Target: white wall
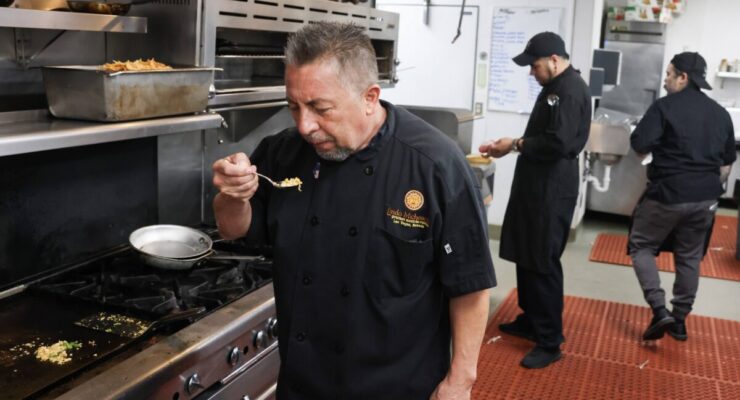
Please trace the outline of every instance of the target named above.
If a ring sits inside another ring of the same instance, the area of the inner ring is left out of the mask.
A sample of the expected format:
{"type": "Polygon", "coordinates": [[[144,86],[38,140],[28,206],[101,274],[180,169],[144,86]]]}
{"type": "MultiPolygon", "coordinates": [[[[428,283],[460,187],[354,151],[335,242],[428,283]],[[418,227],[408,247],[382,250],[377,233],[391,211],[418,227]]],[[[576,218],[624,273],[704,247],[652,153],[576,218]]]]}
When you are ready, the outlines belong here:
{"type": "MultiPolygon", "coordinates": [[[[591,49],[597,47],[600,33],[600,24],[603,5],[601,0],[468,0],[465,5],[479,7],[479,19],[477,43],[477,54],[490,53],[492,20],[494,9],[501,7],[555,7],[560,6],[564,8],[564,32],[563,36],[573,64],[576,68],[581,69],[587,79],[588,67],[591,63],[591,49]]],[[[473,138],[474,146],[485,140],[508,136],[517,138],[523,134],[529,115],[495,111],[484,111],[485,119],[476,121],[473,138]]],[[[489,211],[489,224],[501,225],[509,197],[516,157],[511,155],[497,160],[494,193],[494,199],[489,211]]],[[[477,73],[485,76],[476,76],[476,82],[482,82],[486,84],[476,86],[474,92],[475,102],[482,102],[486,110],[488,62],[478,59],[477,73]]],[[[423,5],[424,0],[376,0],[377,7],[383,9],[386,4],[414,4],[423,5]]],[[[452,59],[440,59],[438,66],[439,76],[443,77],[450,64],[459,61],[452,59]]],[[[433,0],[432,5],[461,5],[461,0],[433,0]]],[[[428,42],[422,31],[413,39],[421,46],[428,42]]],[[[458,7],[451,7],[448,12],[455,13],[460,12],[458,7]]],[[[404,24],[403,15],[399,24],[404,24]]],[[[399,53],[399,58],[403,59],[404,55],[399,53]]]]}
{"type": "MultiPolygon", "coordinates": [[[[706,93],[717,100],[731,99],[736,102],[735,107],[740,106],[740,79],[725,79],[724,88],[720,88],[721,80],[715,76],[721,61],[724,57],[730,61],[740,58],[740,4],[738,0],[695,0],[687,2],[687,7],[684,13],[675,17],[673,22],[667,26],[665,57],[663,68],[665,69],[673,55],[685,51],[698,51],[708,63],[707,80],[714,89],[706,93]]],[[[662,95],[666,94],[663,89],[662,95]]]]}

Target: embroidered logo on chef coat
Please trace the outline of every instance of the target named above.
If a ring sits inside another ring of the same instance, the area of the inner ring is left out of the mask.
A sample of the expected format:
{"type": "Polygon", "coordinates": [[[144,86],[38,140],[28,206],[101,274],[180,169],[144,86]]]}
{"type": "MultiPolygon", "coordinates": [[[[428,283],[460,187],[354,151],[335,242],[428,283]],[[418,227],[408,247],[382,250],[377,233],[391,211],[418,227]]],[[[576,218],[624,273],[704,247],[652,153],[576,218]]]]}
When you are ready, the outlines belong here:
{"type": "Polygon", "coordinates": [[[411,190],[406,193],[404,199],[404,203],[407,208],[412,211],[417,211],[423,206],[424,202],[424,198],[421,192],[415,190],[411,190]]]}
{"type": "Polygon", "coordinates": [[[386,211],[386,214],[394,224],[409,228],[416,228],[421,229],[429,227],[430,222],[428,217],[399,209],[388,207],[386,211]]]}

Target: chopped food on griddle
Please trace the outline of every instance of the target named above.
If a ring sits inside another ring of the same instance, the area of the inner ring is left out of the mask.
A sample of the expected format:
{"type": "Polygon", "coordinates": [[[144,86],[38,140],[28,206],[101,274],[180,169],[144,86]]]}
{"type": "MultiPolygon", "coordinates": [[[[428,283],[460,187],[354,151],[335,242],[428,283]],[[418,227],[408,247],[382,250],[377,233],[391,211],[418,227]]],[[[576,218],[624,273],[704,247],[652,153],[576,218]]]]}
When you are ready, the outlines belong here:
{"type": "Polygon", "coordinates": [[[74,350],[79,350],[82,346],[80,342],[61,340],[49,346],[41,346],[37,348],[35,353],[38,360],[52,363],[60,365],[66,364],[72,360],[70,352],[74,350]]]}
{"type": "Polygon", "coordinates": [[[74,323],[76,325],[129,338],[136,338],[143,334],[147,329],[150,323],[142,320],[124,315],[105,312],[99,312],[74,323]]]}

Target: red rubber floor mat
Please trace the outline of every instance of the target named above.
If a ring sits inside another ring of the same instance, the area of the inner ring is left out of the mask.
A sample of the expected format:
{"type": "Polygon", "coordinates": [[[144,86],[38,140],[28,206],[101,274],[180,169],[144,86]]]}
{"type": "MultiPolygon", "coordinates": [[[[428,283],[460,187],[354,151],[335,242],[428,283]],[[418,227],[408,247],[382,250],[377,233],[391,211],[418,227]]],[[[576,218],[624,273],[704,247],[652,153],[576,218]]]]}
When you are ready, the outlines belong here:
{"type": "Polygon", "coordinates": [[[519,366],[520,359],[534,346],[532,342],[500,332],[497,324],[511,321],[521,312],[517,305],[516,289],[512,291],[496,311],[487,330],[481,349],[478,367],[478,379],[473,389],[473,400],[501,399],[594,400],[634,399],[679,400],[740,400],[740,322],[692,315],[687,319],[688,341],[679,342],[666,335],[662,340],[643,343],[640,338],[651,317],[650,309],[644,307],[577,297],[566,296],[563,318],[566,341],[562,346],[563,358],[545,369],[529,370],[519,366]]]}
{"type": "MultiPolygon", "coordinates": [[[[717,216],[711,238],[708,251],[701,263],[699,275],[713,278],[740,281],[740,261],[735,258],[738,218],[729,216],[717,216]]],[[[628,266],[632,266],[631,259],[626,252],[628,239],[626,235],[610,234],[599,234],[594,243],[589,257],[590,261],[628,266]]],[[[668,252],[661,252],[656,261],[660,271],[675,272],[673,254],[668,252]]]]}

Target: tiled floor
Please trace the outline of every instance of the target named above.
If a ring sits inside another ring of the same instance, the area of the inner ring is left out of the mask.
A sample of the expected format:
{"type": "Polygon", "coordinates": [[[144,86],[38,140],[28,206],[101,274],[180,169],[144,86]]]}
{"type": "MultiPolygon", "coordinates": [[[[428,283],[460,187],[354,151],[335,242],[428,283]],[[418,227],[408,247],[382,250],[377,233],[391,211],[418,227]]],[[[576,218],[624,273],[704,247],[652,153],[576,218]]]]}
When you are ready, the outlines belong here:
{"type": "MultiPolygon", "coordinates": [[[[736,216],[717,216],[713,228],[710,242],[705,256],[701,262],[700,275],[713,278],[740,281],[740,260],[736,259],[736,247],[738,220],[736,216]]],[[[595,262],[632,266],[632,261],[627,251],[628,236],[623,234],[599,233],[595,241],[588,259],[595,262]]],[[[669,252],[661,252],[656,261],[659,271],[675,272],[675,265],[673,253],[669,252]]]]}
{"type": "Polygon", "coordinates": [[[649,399],[672,400],[679,399],[702,400],[707,399],[736,400],[740,390],[740,322],[692,315],[687,321],[689,340],[680,342],[666,336],[660,341],[644,342],[639,339],[651,314],[647,307],[568,296],[565,298],[563,359],[543,370],[528,370],[518,366],[519,359],[533,346],[531,342],[499,332],[497,325],[512,319],[520,312],[516,304],[516,293],[512,290],[494,315],[484,338],[478,370],[478,379],[473,392],[474,400],[503,399],[547,399],[552,400],[591,399],[649,399]]]}
{"type": "MultiPolygon", "coordinates": [[[[592,245],[599,232],[627,234],[627,220],[588,214],[578,229],[575,241],[568,243],[562,259],[564,274],[566,295],[620,302],[642,306],[646,304],[633,269],[609,264],[591,262],[588,260],[592,245]]],[[[699,289],[694,307],[694,314],[740,321],[740,282],[701,277],[699,289]]],[[[512,288],[516,288],[516,277],[514,264],[499,258],[499,241],[491,241],[490,246],[499,285],[493,289],[491,299],[491,314],[512,288]]],[[[660,272],[662,287],[666,290],[669,300],[675,274],[666,272],[660,272]]],[[[721,209],[719,213],[727,215],[737,215],[737,210],[721,209]]]]}
{"type": "MultiPolygon", "coordinates": [[[[627,234],[627,220],[588,214],[577,231],[576,240],[568,244],[563,257],[566,298],[563,327],[568,340],[563,346],[565,358],[546,370],[527,370],[517,365],[533,343],[500,333],[496,324],[512,319],[518,311],[515,297],[507,297],[516,286],[515,266],[511,263],[498,258],[498,241],[490,242],[498,283],[491,296],[491,314],[499,312],[491,322],[485,339],[496,339],[483,346],[483,353],[493,350],[489,355],[482,354],[479,366],[479,381],[474,389],[474,399],[587,399],[601,400],[624,399],[740,399],[740,315],[740,282],[701,277],[693,314],[687,322],[690,338],[685,342],[678,342],[670,338],[647,344],[640,341],[640,336],[651,317],[632,268],[587,261],[597,233],[627,234]],[[724,320],[716,320],[705,317],[716,317],[724,320]]],[[[674,273],[660,272],[662,284],[669,297],[674,278],[674,273]]],[[[721,210],[720,214],[737,216],[737,210],[721,210]]]]}

